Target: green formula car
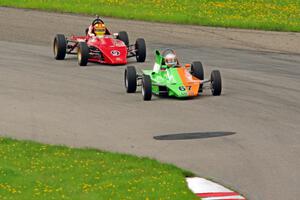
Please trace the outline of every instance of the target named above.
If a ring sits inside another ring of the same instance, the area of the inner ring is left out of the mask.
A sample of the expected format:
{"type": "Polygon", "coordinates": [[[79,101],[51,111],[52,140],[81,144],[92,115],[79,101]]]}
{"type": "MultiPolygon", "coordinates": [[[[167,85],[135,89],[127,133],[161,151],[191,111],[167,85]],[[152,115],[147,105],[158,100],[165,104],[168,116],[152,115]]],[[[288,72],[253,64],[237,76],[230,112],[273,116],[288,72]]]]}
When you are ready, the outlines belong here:
{"type": "Polygon", "coordinates": [[[203,89],[211,89],[212,95],[217,96],[221,95],[222,87],[221,73],[217,70],[213,70],[211,73],[210,79],[204,79],[204,71],[201,62],[197,61],[190,64],[186,64],[183,66],[179,64],[175,51],[171,49],[166,49],[160,53],[157,49],[155,52],[155,62],[153,70],[144,70],[139,74],[134,66],[129,66],[125,69],[124,78],[125,87],[127,93],[132,93],[136,92],[137,86],[141,86],[143,98],[145,100],[151,100],[153,94],[157,95],[172,96],[180,98],[193,97],[197,96],[202,93],[203,89]]]}

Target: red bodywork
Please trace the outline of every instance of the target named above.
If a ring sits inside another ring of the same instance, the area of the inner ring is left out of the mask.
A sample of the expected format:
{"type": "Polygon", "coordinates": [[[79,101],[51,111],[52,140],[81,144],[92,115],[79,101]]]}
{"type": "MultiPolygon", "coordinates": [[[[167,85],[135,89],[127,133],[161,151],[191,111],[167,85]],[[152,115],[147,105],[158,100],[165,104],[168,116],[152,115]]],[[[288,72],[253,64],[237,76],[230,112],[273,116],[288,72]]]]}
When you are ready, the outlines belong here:
{"type": "Polygon", "coordinates": [[[100,37],[80,36],[72,36],[69,38],[69,42],[75,42],[74,46],[70,46],[71,49],[75,49],[77,46],[78,42],[86,42],[90,50],[90,56],[88,61],[91,62],[96,62],[104,64],[118,65],[122,65],[127,64],[128,51],[128,47],[125,45],[123,41],[116,39],[115,39],[113,35],[104,35],[103,37],[99,38],[100,37]]]}

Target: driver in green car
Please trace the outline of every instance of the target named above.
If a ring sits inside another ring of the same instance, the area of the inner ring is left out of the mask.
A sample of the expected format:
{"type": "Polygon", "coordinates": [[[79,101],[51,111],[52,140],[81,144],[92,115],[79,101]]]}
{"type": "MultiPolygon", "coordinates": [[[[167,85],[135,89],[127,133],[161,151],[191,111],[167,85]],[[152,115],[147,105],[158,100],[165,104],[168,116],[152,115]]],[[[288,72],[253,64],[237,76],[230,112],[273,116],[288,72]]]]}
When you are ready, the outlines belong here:
{"type": "Polygon", "coordinates": [[[160,71],[164,71],[168,68],[171,68],[177,66],[179,64],[178,61],[175,51],[171,49],[166,49],[160,54],[158,50],[156,54],[159,55],[158,60],[156,60],[156,61],[153,68],[153,72],[158,73],[160,71]]]}
{"type": "Polygon", "coordinates": [[[177,56],[174,54],[176,53],[170,52],[165,55],[164,56],[165,65],[170,68],[176,66],[178,64],[177,60],[177,56]]]}

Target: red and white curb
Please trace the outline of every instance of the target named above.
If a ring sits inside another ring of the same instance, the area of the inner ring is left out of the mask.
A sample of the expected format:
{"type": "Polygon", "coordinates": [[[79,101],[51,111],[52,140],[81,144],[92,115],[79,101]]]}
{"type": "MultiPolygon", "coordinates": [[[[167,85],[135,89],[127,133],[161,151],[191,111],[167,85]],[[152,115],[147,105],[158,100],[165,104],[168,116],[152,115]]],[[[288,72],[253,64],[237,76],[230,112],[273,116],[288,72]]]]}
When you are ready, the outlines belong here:
{"type": "Polygon", "coordinates": [[[228,189],[218,184],[203,178],[194,177],[192,178],[186,178],[187,183],[190,190],[193,192],[203,200],[246,200],[246,198],[242,196],[238,193],[228,189]]]}

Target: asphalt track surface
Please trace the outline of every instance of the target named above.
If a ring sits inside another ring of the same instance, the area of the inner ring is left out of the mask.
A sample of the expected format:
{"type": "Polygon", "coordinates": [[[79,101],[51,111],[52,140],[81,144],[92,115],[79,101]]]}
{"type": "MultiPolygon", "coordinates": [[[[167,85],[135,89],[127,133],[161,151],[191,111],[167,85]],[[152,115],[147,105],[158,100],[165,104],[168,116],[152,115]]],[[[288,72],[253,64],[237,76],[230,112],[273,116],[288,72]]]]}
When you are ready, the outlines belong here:
{"type": "Polygon", "coordinates": [[[151,102],[143,102],[141,92],[126,95],[123,84],[123,74],[125,66],[107,66],[90,63],[87,67],[78,67],[76,57],[67,56],[65,61],[54,61],[51,46],[53,37],[56,33],[73,34],[82,34],[93,17],[39,12],[35,11],[0,8],[0,134],[23,139],[30,139],[50,143],[84,147],[88,146],[108,150],[152,157],[190,170],[203,177],[208,177],[239,191],[251,200],[266,200],[297,199],[300,194],[300,75],[300,54],[299,47],[300,35],[296,33],[281,33],[232,29],[224,29],[142,22],[104,18],[109,28],[114,32],[127,30],[133,43],[136,37],[144,37],[147,43],[148,56],[145,63],[137,65],[132,58],[129,64],[134,65],[141,69],[150,69],[153,64],[153,51],[157,48],[161,49],[168,47],[175,48],[183,63],[198,60],[203,62],[207,77],[212,69],[220,69],[223,80],[223,95],[219,97],[211,96],[208,90],[204,96],[186,100],[154,97],[151,102]]]}

